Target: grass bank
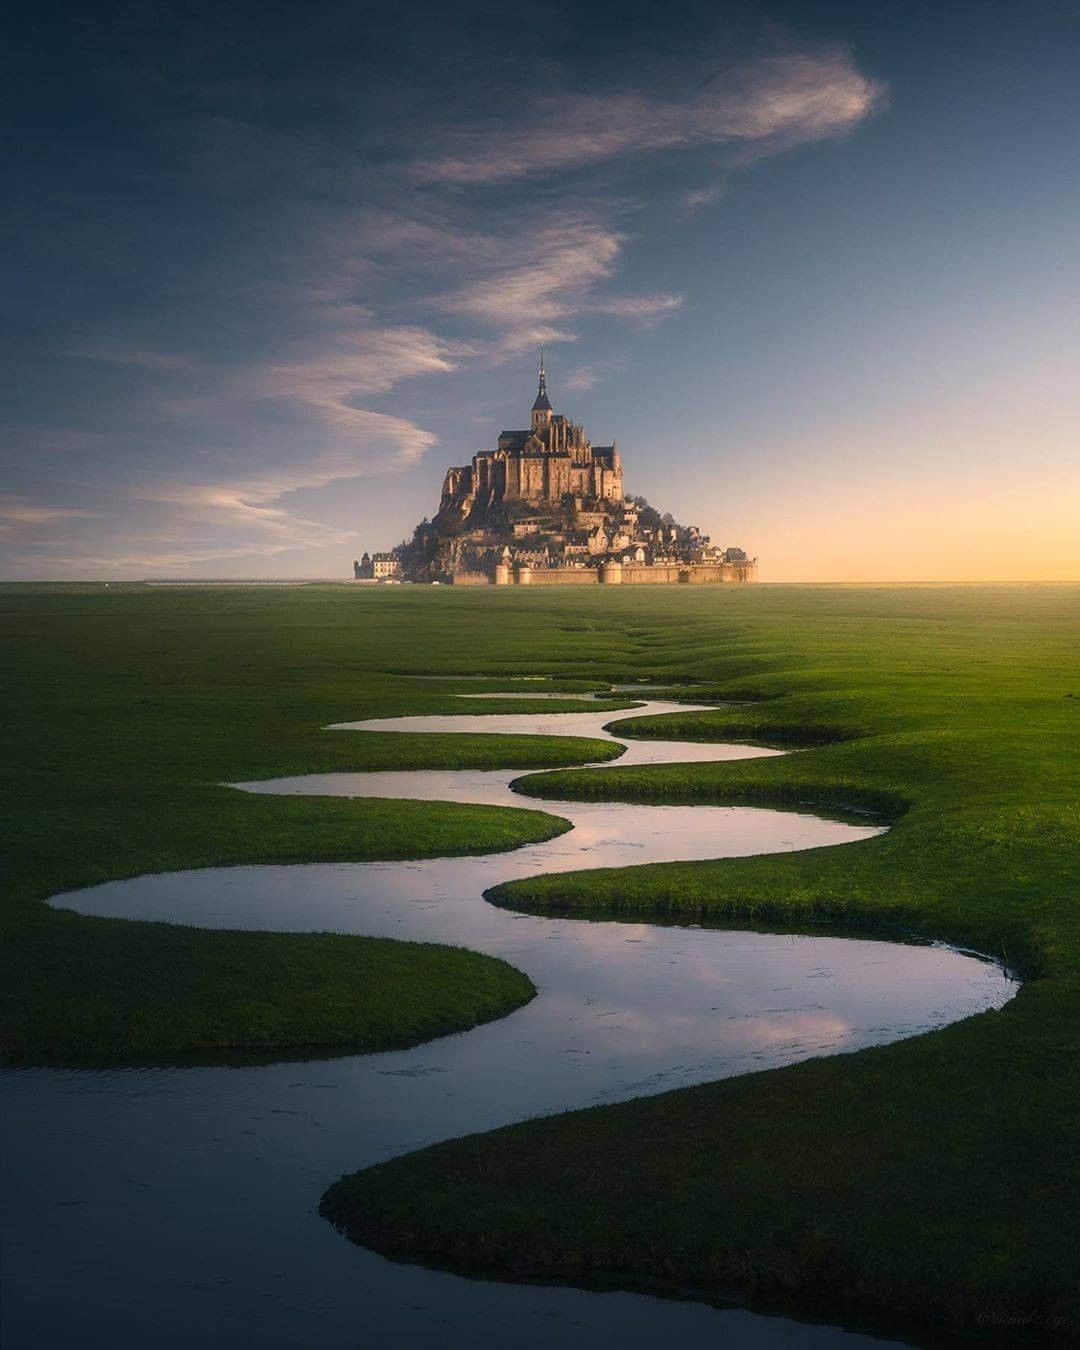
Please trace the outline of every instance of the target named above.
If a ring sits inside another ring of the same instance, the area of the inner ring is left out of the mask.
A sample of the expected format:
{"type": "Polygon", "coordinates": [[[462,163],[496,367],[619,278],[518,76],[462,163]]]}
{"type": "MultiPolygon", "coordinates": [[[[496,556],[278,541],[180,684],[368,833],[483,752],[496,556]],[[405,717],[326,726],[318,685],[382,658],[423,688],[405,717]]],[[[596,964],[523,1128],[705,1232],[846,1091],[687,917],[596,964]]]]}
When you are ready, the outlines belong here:
{"type": "Polygon", "coordinates": [[[527,977],[504,962],[452,947],[326,934],[282,934],[199,930],[158,924],[91,921],[64,914],[56,922],[22,925],[12,934],[9,958],[19,961],[23,973],[16,984],[18,1021],[13,1024],[12,1063],[83,1065],[234,1061],[254,1055],[276,1058],[399,1048],[500,1017],[529,1001],[536,991],[527,977]]]}
{"type": "Polygon", "coordinates": [[[322,1212],[351,1237],[390,1255],[489,1276],[679,1289],[836,1311],[892,1313],[1012,1342],[1030,1332],[1074,1343],[1080,1336],[1080,1254],[1075,1217],[1080,1171],[1080,587],[983,589],[767,588],[713,596],[633,597],[654,676],[692,676],[755,705],[635,722],[635,729],[695,739],[735,737],[809,746],[785,758],[718,764],[560,771],[523,779],[518,789],[537,798],[776,803],[876,810],[894,822],[889,834],[840,849],[542,877],[497,888],[496,902],[534,911],[788,925],[792,930],[900,930],[972,945],[1020,968],[1028,982],[1009,1006],[905,1043],[452,1141],[343,1179],[326,1193],[322,1212]]]}
{"type": "MultiPolygon", "coordinates": [[[[473,953],[348,937],[217,932],[93,919],[48,910],[41,901],[56,893],[136,874],[202,866],[430,857],[508,849],[557,835],[566,824],[551,814],[454,804],[273,797],[239,793],[221,783],[303,773],[427,767],[544,767],[617,754],[611,743],[560,738],[325,732],[330,722],[413,713],[536,708],[509,699],[455,704],[451,694],[489,687],[473,681],[426,683],[383,672],[409,655],[414,671],[426,627],[465,671],[479,648],[490,660],[499,650],[470,630],[453,644],[438,613],[362,602],[345,590],[166,592],[139,587],[10,587],[0,591],[4,652],[1,680],[5,751],[0,785],[4,830],[0,947],[0,1047],[14,1063],[136,1061],[180,1055],[387,1047],[466,1027],[506,1012],[532,996],[530,982],[507,965],[473,953]]],[[[530,682],[523,689],[564,687],[530,682]]]]}

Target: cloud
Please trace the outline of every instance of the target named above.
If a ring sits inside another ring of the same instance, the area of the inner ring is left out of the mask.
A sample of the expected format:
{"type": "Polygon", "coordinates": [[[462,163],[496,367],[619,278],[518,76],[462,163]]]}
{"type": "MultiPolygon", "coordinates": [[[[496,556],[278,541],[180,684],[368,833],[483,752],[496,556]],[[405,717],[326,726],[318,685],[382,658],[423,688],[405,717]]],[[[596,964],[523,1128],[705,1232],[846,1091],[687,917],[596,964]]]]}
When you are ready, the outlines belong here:
{"type": "Polygon", "coordinates": [[[404,380],[420,375],[452,373],[457,367],[452,357],[469,352],[466,344],[452,344],[420,327],[395,327],[333,334],[317,351],[290,362],[264,365],[253,373],[247,385],[263,396],[295,398],[319,407],[347,406],[350,398],[384,394],[404,380]]]}
{"type": "Polygon", "coordinates": [[[613,273],[623,239],[619,234],[593,220],[572,219],[552,225],[524,230],[512,245],[515,257],[441,299],[441,306],[448,311],[464,314],[494,326],[508,328],[554,322],[578,310],[582,293],[613,273]]]}
{"type": "MultiPolygon", "coordinates": [[[[238,537],[245,540],[238,555],[317,547],[352,536],[296,510],[288,500],[292,494],[407,469],[436,444],[437,436],[409,418],[358,406],[356,401],[385,393],[411,377],[452,372],[465,344],[450,344],[420,326],[347,328],[341,324],[295,343],[288,359],[256,361],[236,369],[198,361],[141,343],[85,342],[79,355],[133,368],[126,406],[135,428],[127,435],[116,435],[110,448],[114,471],[145,458],[147,441],[167,442],[179,430],[192,449],[141,471],[141,486],[123,486],[118,498],[139,503],[134,517],[111,501],[99,513],[0,497],[0,533],[96,514],[116,517],[110,536],[129,536],[129,519],[152,520],[163,538],[172,531],[184,545],[207,542],[207,549],[197,549],[200,561],[233,555],[227,545],[238,537]],[[164,397],[158,387],[158,372],[184,370],[188,378],[164,397]],[[216,528],[225,544],[225,552],[210,547],[205,535],[216,528]]],[[[86,563],[105,563],[105,555],[87,555],[86,563]]]]}
{"type": "Polygon", "coordinates": [[[558,382],[559,388],[577,391],[585,391],[594,387],[602,380],[623,368],[622,359],[608,357],[587,363],[571,369],[560,375],[558,382]]]}
{"type": "MultiPolygon", "coordinates": [[[[300,549],[334,555],[352,515],[385,530],[374,490],[358,481],[409,469],[438,442],[412,415],[404,385],[476,365],[491,368],[533,346],[586,339],[588,318],[606,320],[602,355],[587,350],[559,387],[586,390],[619,358],[610,330],[647,326],[679,314],[684,297],[668,291],[629,293],[619,274],[629,239],[646,230],[659,191],[676,211],[701,205],[714,189],[679,190],[720,178],[738,163],[848,130],[872,110],[882,93],[844,51],[786,51],[705,77],[709,70],[622,64],[636,83],[604,84],[615,63],[543,63],[543,79],[526,80],[510,105],[494,108],[473,75],[490,73],[487,54],[467,73],[448,55],[436,103],[422,80],[358,79],[351,60],[330,91],[322,78],[288,87],[244,69],[244,95],[191,69],[190,113],[146,90],[159,152],[145,161],[147,214],[125,193],[110,197],[109,158],[86,160],[86,188],[72,186],[72,249],[91,281],[79,305],[52,304],[40,359],[61,398],[36,400],[26,425],[8,424],[22,477],[7,480],[27,498],[0,497],[0,533],[45,556],[50,536],[77,565],[133,571],[206,566],[300,549]],[[660,178],[648,157],[696,150],[691,173],[660,178]],[[176,220],[163,218],[155,184],[176,204],[176,220]],[[569,174],[591,168],[586,186],[569,174]],[[614,184],[625,167],[639,174],[614,184]],[[472,123],[465,107],[484,109],[472,123]]],[[[460,432],[467,389],[449,392],[460,432]]]]}
{"type": "Polygon", "coordinates": [[[38,504],[24,497],[0,493],[0,534],[7,535],[28,529],[32,530],[75,519],[92,517],[98,514],[90,509],[38,504]]]}
{"type": "Polygon", "coordinates": [[[535,229],[525,229],[503,246],[504,257],[460,288],[436,298],[436,304],[445,311],[466,316],[498,330],[501,352],[510,355],[536,344],[575,341],[578,336],[565,321],[588,314],[603,315],[648,325],[669,316],[681,308],[683,297],[671,293],[619,296],[597,294],[597,286],[614,275],[625,237],[599,221],[582,217],[535,229]]]}
{"type": "MultiPolygon", "coordinates": [[[[90,530],[66,529],[62,541],[21,540],[23,552],[8,555],[8,565],[33,576],[43,562],[70,575],[100,574],[130,577],[202,566],[218,567],[246,558],[257,571],[260,559],[270,560],[286,554],[324,554],[345,556],[351,552],[357,529],[317,519],[288,505],[288,493],[318,481],[319,475],[303,468],[247,480],[208,485],[178,483],[135,487],[115,494],[112,510],[90,530]]],[[[335,473],[333,465],[324,465],[324,473],[335,473]]]]}
{"type": "Polygon", "coordinates": [[[701,187],[685,193],[682,199],[682,203],[687,213],[691,213],[720,199],[727,192],[727,182],[720,182],[701,187]]]}
{"type": "Polygon", "coordinates": [[[844,132],[866,117],[881,99],[882,87],[859,72],[846,49],[814,53],[787,53],[759,59],[701,83],[686,96],[674,98],[635,93],[545,95],[532,100],[522,125],[475,125],[454,127],[445,134],[440,152],[412,163],[411,174],[421,181],[459,185],[492,183],[576,168],[629,153],[684,149],[697,145],[737,144],[763,154],[844,132]]]}
{"type": "MultiPolygon", "coordinates": [[[[411,377],[454,371],[463,344],[451,345],[419,326],[333,330],[296,343],[289,359],[265,360],[237,370],[217,370],[209,363],[198,370],[189,388],[169,399],[151,398],[159,419],[152,434],[168,436],[170,426],[183,424],[198,446],[169,476],[124,489],[110,507],[111,525],[80,554],[67,545],[64,558],[50,550],[49,566],[127,576],[229,566],[248,558],[252,567],[287,553],[351,554],[356,531],[315,517],[309,499],[299,506],[294,495],[407,468],[436,444],[437,436],[408,418],[354,405],[356,401],[387,392],[411,377]]],[[[92,512],[31,505],[21,499],[0,499],[0,533],[7,533],[6,521],[45,522],[92,512]]],[[[152,359],[157,353],[139,348],[138,370],[173,369],[152,359]]],[[[108,356],[119,362],[130,353],[117,346],[108,356]]],[[[325,509],[335,515],[335,501],[325,498],[325,509]]]]}
{"type": "Polygon", "coordinates": [[[682,307],[684,297],[670,293],[657,294],[619,297],[600,301],[591,307],[593,312],[650,323],[670,315],[682,307]]]}
{"type": "MultiPolygon", "coordinates": [[[[272,531],[286,528],[290,513],[273,505],[290,493],[334,482],[405,470],[436,444],[437,436],[408,418],[357,406],[357,401],[389,392],[404,380],[421,375],[449,373],[457,368],[456,355],[469,350],[465,344],[451,344],[419,326],[333,330],[295,345],[300,349],[289,359],[259,361],[237,370],[217,369],[207,362],[179,392],[166,398],[154,391],[145,401],[158,417],[159,435],[180,424],[201,440],[192,467],[207,464],[226,471],[224,481],[148,483],[133,493],[139,500],[165,502],[192,512],[272,531]],[[228,466],[255,459],[249,471],[228,473],[228,466]]],[[[186,358],[139,349],[134,365],[151,370],[178,368],[186,358]]],[[[119,346],[98,358],[127,364],[132,352],[119,346]]]]}
{"type": "Polygon", "coordinates": [[[257,367],[236,382],[235,394],[261,401],[286,400],[319,421],[333,443],[320,453],[306,456],[301,463],[240,480],[208,504],[227,505],[241,515],[255,503],[265,524],[273,520],[260,506],[303,488],[319,488],[335,481],[400,471],[411,466],[437,443],[437,437],[411,420],[355,406],[355,400],[388,392],[405,379],[427,374],[446,374],[458,368],[450,355],[468,350],[462,343],[454,346],[421,327],[398,327],[336,335],[326,345],[296,360],[257,367]]]}
{"type": "Polygon", "coordinates": [[[545,325],[529,325],[525,324],[507,331],[500,335],[498,347],[492,354],[493,361],[497,364],[517,356],[524,351],[534,349],[540,345],[553,345],[557,343],[570,343],[578,341],[578,335],[571,330],[545,325]]]}
{"type": "Polygon", "coordinates": [[[592,366],[582,366],[572,370],[561,378],[560,383],[564,389],[575,391],[585,391],[594,387],[600,377],[592,366]]]}
{"type": "Polygon", "coordinates": [[[332,414],[335,424],[346,428],[350,434],[349,444],[339,443],[318,454],[306,455],[294,462],[263,467],[240,477],[210,484],[167,483],[142,487],[134,493],[138,498],[185,508],[198,516],[251,527],[274,534],[285,533],[295,528],[322,529],[321,523],[294,516],[278,503],[292,493],[325,487],[332,483],[406,467],[436,443],[436,436],[404,418],[334,404],[332,414]]]}

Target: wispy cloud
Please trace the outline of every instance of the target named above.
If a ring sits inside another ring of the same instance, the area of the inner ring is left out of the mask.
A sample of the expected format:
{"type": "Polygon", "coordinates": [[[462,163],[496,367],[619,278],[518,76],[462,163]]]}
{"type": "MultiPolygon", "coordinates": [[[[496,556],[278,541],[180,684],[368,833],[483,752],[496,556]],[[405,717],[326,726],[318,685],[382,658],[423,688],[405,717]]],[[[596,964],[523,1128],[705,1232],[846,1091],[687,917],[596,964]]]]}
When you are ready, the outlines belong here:
{"type": "Polygon", "coordinates": [[[168,482],[139,488],[134,495],[143,500],[169,504],[190,514],[192,518],[244,527],[265,534],[305,540],[311,532],[323,536],[330,527],[292,511],[285,501],[291,494],[407,466],[435,444],[436,436],[405,419],[361,409],[343,408],[333,404],[333,417],[350,432],[348,442],[336,444],[320,453],[300,456],[294,462],[261,467],[246,475],[212,483],[168,482]]]}
{"type": "MultiPolygon", "coordinates": [[[[436,443],[436,436],[406,419],[361,409],[344,409],[339,413],[356,439],[356,444],[337,445],[320,453],[304,455],[293,464],[261,470],[230,482],[225,490],[254,503],[272,502],[289,493],[305,489],[322,487],[339,480],[364,477],[413,461],[436,443]],[[366,453],[362,458],[356,454],[360,448],[366,453]]],[[[181,500],[171,491],[161,498],[158,488],[146,488],[145,494],[162,499],[181,500]]],[[[220,492],[223,486],[215,485],[211,491],[220,492]]],[[[192,489],[201,493],[204,488],[192,489]]]]}
{"type": "Polygon", "coordinates": [[[467,344],[452,344],[421,327],[370,328],[334,333],[322,342],[318,351],[308,352],[295,360],[263,366],[253,371],[247,384],[261,396],[294,398],[322,408],[349,408],[349,399],[384,394],[403,381],[420,375],[449,373],[457,369],[455,357],[468,353],[467,344]]]}
{"type": "Polygon", "coordinates": [[[649,295],[631,295],[600,300],[590,307],[594,312],[637,321],[644,323],[650,323],[671,315],[682,307],[685,299],[680,295],[669,293],[657,293],[649,295]]]}
{"type": "MultiPolygon", "coordinates": [[[[21,476],[8,482],[30,496],[0,498],[0,533],[26,552],[39,549],[57,564],[134,572],[206,567],[297,550],[327,559],[353,537],[341,524],[367,514],[368,529],[385,528],[371,478],[407,471],[438,443],[422,412],[423,380],[491,367],[540,342],[588,345],[592,327],[604,326],[603,343],[558,381],[565,389],[586,390],[617,361],[620,335],[679,316],[684,297],[647,280],[649,209],[664,192],[676,213],[705,204],[715,189],[685,187],[723,177],[742,162],[849,130],[872,111],[882,93],[844,50],[783,51],[712,74],[700,59],[679,70],[652,63],[546,61],[544,76],[475,121],[463,109],[494,106],[474,94],[489,58],[458,32],[438,105],[394,71],[359,81],[351,60],[336,79],[267,80],[244,65],[236,81],[207,82],[192,64],[176,62],[170,77],[185,82],[185,116],[157,88],[139,86],[148,108],[157,109],[158,154],[142,161],[149,209],[110,189],[108,146],[87,184],[71,228],[89,284],[81,306],[53,305],[45,363],[63,397],[8,424],[21,476]],[[631,286],[621,274],[632,243],[639,278],[631,286]],[[690,177],[676,158],[698,149],[690,177]],[[174,223],[159,208],[166,200],[178,210],[174,223]],[[655,173],[657,154],[675,162],[655,173]]],[[[460,427],[476,385],[451,401],[460,427]]]]}
{"type": "Polygon", "coordinates": [[[727,183],[722,181],[688,191],[683,195],[682,203],[687,213],[692,213],[720,199],[725,193],[727,189],[727,183]]]}
{"type": "Polygon", "coordinates": [[[681,307],[684,298],[673,293],[616,296],[597,289],[615,275],[625,236],[597,220],[582,217],[535,229],[526,229],[502,246],[504,257],[461,287],[436,299],[437,306],[446,312],[465,315],[496,331],[503,355],[512,354],[538,342],[551,343],[577,340],[571,321],[586,315],[603,315],[648,326],[672,315],[681,307]]]}
{"type": "Polygon", "coordinates": [[[591,366],[586,365],[571,370],[562,377],[560,382],[563,388],[574,391],[585,391],[594,387],[599,379],[597,371],[591,366]]]}
{"type": "Polygon", "coordinates": [[[439,152],[416,161],[410,170],[419,180],[452,184],[483,184],[574,168],[634,152],[681,149],[702,144],[738,143],[762,154],[844,132],[867,116],[881,97],[881,88],[858,70],[846,49],[825,52],[781,54],[758,60],[707,80],[683,98],[652,96],[646,93],[566,94],[542,96],[527,104],[527,117],[520,125],[490,124],[453,127],[445,133],[439,152]]]}
{"type": "Polygon", "coordinates": [[[39,503],[22,496],[2,494],[0,498],[0,534],[8,535],[22,531],[31,531],[76,519],[94,517],[97,513],[88,509],[39,503]]]}
{"type": "MultiPolygon", "coordinates": [[[[109,504],[108,550],[71,551],[74,540],[65,538],[64,564],[55,548],[49,551],[50,565],[127,575],[205,566],[227,566],[240,559],[272,559],[286,553],[350,553],[356,531],[320,519],[322,504],[313,511],[309,494],[332,485],[402,471],[436,445],[436,435],[409,418],[358,406],[358,402],[390,391],[408,378],[453,371],[464,344],[450,344],[420,326],[344,327],[339,314],[336,329],[295,342],[288,358],[222,370],[165,353],[159,362],[154,348],[84,347],[97,358],[153,373],[187,367],[189,376],[175,396],[149,395],[139,403],[140,417],[155,411],[154,434],[168,437],[170,425],[183,425],[188,433],[232,431],[236,442],[207,440],[172,466],[162,462],[135,487],[126,485],[109,504]]],[[[96,513],[13,497],[0,497],[0,534],[6,536],[96,513]]]]}
{"type": "Polygon", "coordinates": [[[591,219],[568,219],[557,224],[524,230],[515,242],[512,260],[497,265],[479,278],[441,298],[443,309],[471,316],[493,326],[510,329],[556,321],[578,310],[583,293],[612,274],[623,241],[620,235],[591,219]]]}

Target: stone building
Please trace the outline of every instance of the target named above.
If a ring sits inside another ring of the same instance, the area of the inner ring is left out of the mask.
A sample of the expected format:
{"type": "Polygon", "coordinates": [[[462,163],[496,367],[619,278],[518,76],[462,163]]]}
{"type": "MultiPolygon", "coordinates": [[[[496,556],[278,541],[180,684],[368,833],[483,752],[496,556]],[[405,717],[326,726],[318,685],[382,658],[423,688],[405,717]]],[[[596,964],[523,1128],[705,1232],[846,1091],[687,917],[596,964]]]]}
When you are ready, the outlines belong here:
{"type": "Polygon", "coordinates": [[[485,518],[493,508],[504,503],[527,507],[561,505],[567,497],[600,502],[619,502],[623,496],[622,460],[616,445],[593,446],[580,425],[553,411],[546,387],[546,373],[541,355],[538,392],[531,411],[530,428],[501,431],[495,449],[474,454],[470,465],[450,468],[445,476],[440,507],[435,524],[455,525],[485,518]]]}
{"type": "Polygon", "coordinates": [[[580,425],[552,409],[541,350],[538,389],[527,429],[501,431],[494,449],[478,451],[468,465],[451,467],[445,475],[439,511],[391,554],[364,555],[364,571],[375,579],[451,582],[456,585],[633,584],[692,584],[752,581],[757,563],[738,548],[720,549],[695,526],[684,526],[624,491],[622,460],[616,444],[593,446],[580,425]]]}
{"type": "Polygon", "coordinates": [[[396,579],[401,577],[402,571],[400,560],[396,552],[376,552],[372,558],[373,575],[376,580],[396,579]]]}
{"type": "Polygon", "coordinates": [[[400,580],[404,577],[400,555],[395,551],[377,552],[372,556],[365,552],[361,560],[354,560],[354,581],[377,581],[400,580]]]}

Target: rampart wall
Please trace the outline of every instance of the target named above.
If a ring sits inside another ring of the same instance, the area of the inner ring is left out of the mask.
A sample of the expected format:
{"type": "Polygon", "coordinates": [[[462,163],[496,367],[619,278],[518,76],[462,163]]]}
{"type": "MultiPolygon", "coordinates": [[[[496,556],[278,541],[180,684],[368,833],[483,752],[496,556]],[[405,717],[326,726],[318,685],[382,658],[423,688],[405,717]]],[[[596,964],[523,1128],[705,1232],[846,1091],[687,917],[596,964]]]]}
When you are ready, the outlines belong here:
{"type": "Polygon", "coordinates": [[[453,585],[458,586],[484,586],[492,584],[492,577],[487,573],[480,571],[457,571],[453,577],[453,585]]]}
{"type": "Polygon", "coordinates": [[[755,563],[623,564],[616,562],[599,567],[565,568],[510,568],[500,565],[493,577],[481,572],[456,573],[453,579],[454,585],[602,585],[742,584],[755,581],[755,563]]]}
{"type": "MultiPolygon", "coordinates": [[[[599,577],[597,569],[591,567],[581,568],[530,569],[530,585],[598,585],[599,577]]],[[[520,575],[516,580],[520,582],[520,575]]]]}
{"type": "Polygon", "coordinates": [[[621,584],[725,584],[749,582],[755,578],[753,564],[721,563],[716,564],[700,563],[696,564],[624,565],[622,569],[621,584]]]}

